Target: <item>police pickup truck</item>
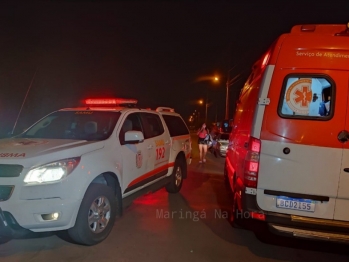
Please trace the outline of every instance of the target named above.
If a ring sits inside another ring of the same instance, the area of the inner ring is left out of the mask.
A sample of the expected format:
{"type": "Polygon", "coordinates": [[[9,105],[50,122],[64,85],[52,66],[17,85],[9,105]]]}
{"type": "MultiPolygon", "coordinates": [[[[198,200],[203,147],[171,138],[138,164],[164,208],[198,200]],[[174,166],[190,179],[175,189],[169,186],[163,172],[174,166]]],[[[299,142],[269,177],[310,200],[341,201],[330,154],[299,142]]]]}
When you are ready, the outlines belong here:
{"type": "Polygon", "coordinates": [[[77,243],[85,245],[94,245],[104,240],[111,231],[116,217],[122,213],[123,205],[139,195],[165,187],[168,193],[177,193],[181,188],[184,179],[187,175],[187,166],[191,159],[191,140],[187,126],[179,114],[175,113],[172,108],[160,107],[155,110],[136,108],[137,101],[132,99],[86,99],[86,107],[61,109],[44,117],[21,134],[11,138],[0,139],[0,241],[4,242],[28,232],[41,232],[67,230],[70,237],[77,243]]]}

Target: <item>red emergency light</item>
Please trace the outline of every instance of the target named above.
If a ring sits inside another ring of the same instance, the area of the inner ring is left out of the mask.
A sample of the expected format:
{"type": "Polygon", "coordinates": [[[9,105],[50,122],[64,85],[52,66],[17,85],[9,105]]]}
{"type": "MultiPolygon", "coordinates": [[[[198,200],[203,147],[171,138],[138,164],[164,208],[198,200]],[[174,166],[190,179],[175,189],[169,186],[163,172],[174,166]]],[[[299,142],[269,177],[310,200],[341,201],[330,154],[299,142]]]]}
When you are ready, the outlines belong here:
{"type": "Polygon", "coordinates": [[[107,98],[103,99],[99,98],[89,98],[91,99],[86,99],[85,102],[86,105],[91,105],[108,106],[127,105],[136,105],[138,101],[135,99],[131,99],[113,98],[107,98]]]}

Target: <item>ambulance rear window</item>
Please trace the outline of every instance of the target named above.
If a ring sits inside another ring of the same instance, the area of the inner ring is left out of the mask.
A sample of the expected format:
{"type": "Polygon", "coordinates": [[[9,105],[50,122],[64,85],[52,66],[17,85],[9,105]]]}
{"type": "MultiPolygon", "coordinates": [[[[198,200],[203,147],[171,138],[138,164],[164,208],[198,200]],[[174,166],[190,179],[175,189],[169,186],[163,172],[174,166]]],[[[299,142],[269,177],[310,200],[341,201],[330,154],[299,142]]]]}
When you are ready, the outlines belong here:
{"type": "Polygon", "coordinates": [[[308,75],[288,75],[285,79],[279,104],[278,112],[281,117],[292,118],[298,118],[326,120],[331,118],[333,114],[334,82],[328,76],[308,75]]]}
{"type": "Polygon", "coordinates": [[[107,139],[113,131],[116,123],[120,116],[120,112],[110,112],[94,111],[57,111],[45,117],[39,121],[22,134],[21,137],[30,138],[64,139],[82,140],[95,141],[107,139]]]}

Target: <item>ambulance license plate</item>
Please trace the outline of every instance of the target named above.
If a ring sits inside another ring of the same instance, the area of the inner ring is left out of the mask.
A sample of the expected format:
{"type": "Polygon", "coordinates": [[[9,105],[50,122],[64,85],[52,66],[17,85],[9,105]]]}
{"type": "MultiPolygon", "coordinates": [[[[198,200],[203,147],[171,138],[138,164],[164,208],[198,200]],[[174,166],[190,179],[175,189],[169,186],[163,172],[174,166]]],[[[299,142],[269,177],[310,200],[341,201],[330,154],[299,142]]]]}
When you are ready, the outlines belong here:
{"type": "Polygon", "coordinates": [[[276,203],[276,207],[279,208],[289,209],[302,211],[313,212],[315,211],[315,203],[311,200],[307,199],[303,199],[291,198],[282,196],[278,196],[277,199],[276,203]]]}

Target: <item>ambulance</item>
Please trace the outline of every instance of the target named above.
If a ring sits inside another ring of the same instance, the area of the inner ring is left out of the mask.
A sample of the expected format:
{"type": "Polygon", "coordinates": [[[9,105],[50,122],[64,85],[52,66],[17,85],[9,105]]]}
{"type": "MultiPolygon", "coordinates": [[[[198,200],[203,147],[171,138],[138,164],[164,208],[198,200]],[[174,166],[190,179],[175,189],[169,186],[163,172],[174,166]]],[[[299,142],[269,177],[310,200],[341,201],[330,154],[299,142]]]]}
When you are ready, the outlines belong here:
{"type": "Polygon", "coordinates": [[[282,34],[253,66],[252,71],[241,91],[238,101],[230,135],[224,171],[225,177],[233,192],[233,212],[232,219],[235,224],[253,219],[264,221],[272,232],[287,236],[344,242],[349,242],[349,74],[349,24],[307,24],[294,26],[289,33],[282,34]]]}
{"type": "Polygon", "coordinates": [[[21,134],[11,138],[0,139],[0,242],[5,242],[17,237],[21,237],[31,232],[45,232],[66,230],[71,239],[79,244],[94,245],[106,239],[112,229],[116,217],[121,215],[123,208],[131,203],[133,199],[143,194],[164,188],[170,193],[178,193],[187,175],[187,167],[191,159],[191,140],[189,131],[182,117],[171,108],[159,107],[155,110],[139,108],[135,99],[110,98],[106,99],[86,99],[86,105],[74,108],[68,108],[55,111],[41,119],[21,134]]]}

